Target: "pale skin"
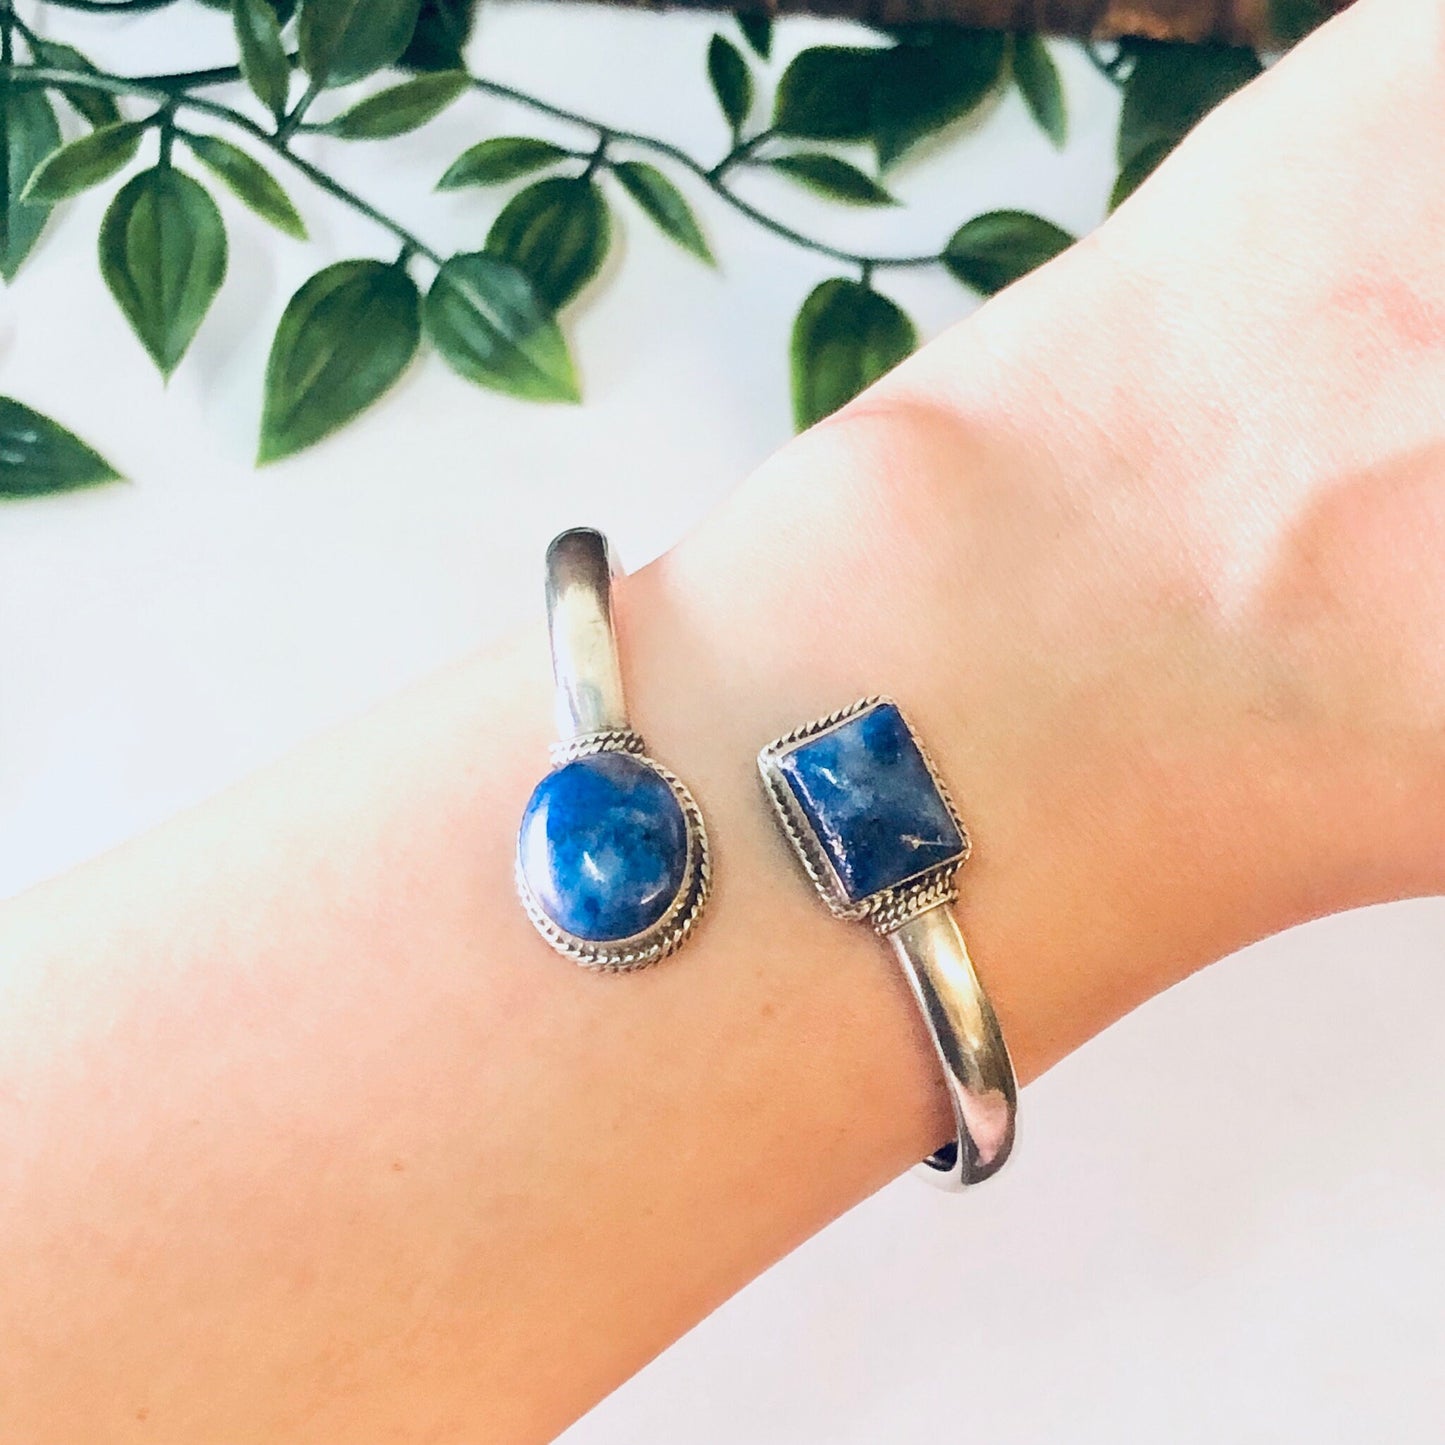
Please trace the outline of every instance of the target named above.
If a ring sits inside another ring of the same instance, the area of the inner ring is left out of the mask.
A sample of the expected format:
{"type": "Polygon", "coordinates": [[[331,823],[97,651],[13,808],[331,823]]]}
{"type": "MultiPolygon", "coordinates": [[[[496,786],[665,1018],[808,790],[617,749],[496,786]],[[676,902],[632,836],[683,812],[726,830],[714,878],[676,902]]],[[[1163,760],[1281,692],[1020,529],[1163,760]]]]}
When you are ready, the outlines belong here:
{"type": "Polygon", "coordinates": [[[875,939],[824,914],[773,833],[752,770],[757,747],[792,726],[877,689],[902,699],[952,783],[976,842],[959,913],[1025,1082],[1171,982],[1250,941],[1331,909],[1445,890],[1445,427],[1445,168],[1445,22],[1436,2],[1365,0],[1217,114],[1098,234],[926,349],[843,415],[779,452],[691,537],[622,587],[623,638],[635,723],[703,801],[716,847],[717,889],[704,927],[679,959],[626,980],[591,976],[549,952],[516,905],[509,874],[514,823],[546,757],[550,710],[545,641],[539,630],[454,670],[147,838],[0,908],[0,1380],[7,1436],[34,1445],[522,1444],[547,1440],[761,1269],[941,1142],[950,1122],[935,1066],[904,987],[875,939]]]}

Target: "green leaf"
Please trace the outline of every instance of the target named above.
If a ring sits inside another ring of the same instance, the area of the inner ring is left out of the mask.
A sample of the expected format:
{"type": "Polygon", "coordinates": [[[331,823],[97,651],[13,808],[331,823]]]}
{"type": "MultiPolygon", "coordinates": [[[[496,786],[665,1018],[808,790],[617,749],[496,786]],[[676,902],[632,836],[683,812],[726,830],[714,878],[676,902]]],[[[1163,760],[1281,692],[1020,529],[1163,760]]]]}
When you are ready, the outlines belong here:
{"type": "MultiPolygon", "coordinates": [[[[116,123],[121,117],[115,97],[108,92],[76,85],[56,87],[70,105],[94,127],[116,123]]],[[[32,54],[37,64],[47,67],[96,74],[96,68],[83,54],[71,46],[55,41],[36,38],[30,42],[32,54]]]]}
{"type": "Polygon", "coordinates": [[[185,354],[224,279],[227,267],[227,242],[223,221],[213,199],[198,182],[173,168],[157,166],[130,179],[111,202],[100,228],[99,250],[101,271],[121,310],[162,373],[168,377],[185,354]]]}
{"type": "Polygon", "coordinates": [[[785,134],[813,139],[873,141],[881,164],[889,165],[920,140],[972,111],[995,89],[1003,74],[1007,39],[1002,33],[916,26],[902,32],[906,39],[890,48],[822,46],[801,51],[783,72],[775,99],[774,128],[785,134]]]}
{"type": "Polygon", "coordinates": [[[507,136],[488,139],[469,148],[448,169],[438,184],[438,190],[450,190],[475,185],[489,185],[505,182],[549,166],[572,155],[561,146],[536,138],[507,136]]]}
{"type": "Polygon", "coordinates": [[[217,136],[186,133],[185,141],[195,156],[247,206],[283,232],[300,240],[308,238],[305,224],[287,194],[269,171],[246,152],[217,136]]]}
{"type": "Polygon", "coordinates": [[[754,12],[738,14],[736,18],[740,29],[750,47],[758,57],[766,61],[770,58],[773,35],[773,21],[770,15],[754,12]]]}
{"type": "Polygon", "coordinates": [[[464,71],[447,71],[423,74],[361,100],[329,124],[327,131],[345,139],[382,139],[397,136],[415,130],[438,115],[470,87],[470,78],[464,71]]]}
{"type": "Polygon", "coordinates": [[[913,323],[895,303],[855,280],[837,278],[823,282],[807,298],[794,325],[791,344],[792,395],[795,425],[801,431],[834,412],[895,366],[914,350],[917,338],[913,323]]]}
{"type": "Polygon", "coordinates": [[[797,180],[810,189],[831,199],[858,205],[897,205],[895,198],[862,170],[837,157],[822,153],[798,153],[778,157],[769,162],[770,167],[797,180]]]}
{"type": "Polygon", "coordinates": [[[0,497],[15,498],[48,495],[119,480],[120,474],[101,456],[60,424],[14,399],[0,396],[0,497]]]}
{"type": "Polygon", "coordinates": [[[291,298],[280,320],[267,364],[258,464],[269,463],[309,447],[351,420],[388,390],[412,361],[420,340],[420,298],[417,286],[402,266],[373,260],[347,260],[330,265],[306,281],[291,298]]]}
{"type": "Polygon", "coordinates": [[[554,316],[523,271],[485,252],[456,255],[442,265],[425,300],[424,319],[428,336],[448,364],[463,377],[488,388],[529,400],[568,402],[580,401],[580,390],[566,342],[554,316]]]}
{"type": "Polygon", "coordinates": [[[1172,148],[1212,108],[1261,73],[1260,61],[1252,50],[1214,45],[1133,41],[1128,48],[1135,58],[1124,87],[1117,152],[1120,167],[1126,169],[1143,151],[1172,148]]]}
{"type": "Polygon", "coordinates": [[[398,61],[417,28],[421,0],[302,0],[298,35],[301,64],[314,82],[333,87],[361,79],[398,61]]]}
{"type": "Polygon", "coordinates": [[[593,181],[577,177],[548,177],[529,186],[513,197],[494,221],[485,242],[485,252],[514,265],[529,277],[544,302],[556,311],[571,300],[599,270],[610,245],[610,221],[606,201],[593,181]]]}
{"type": "Polygon", "coordinates": [[[21,195],[35,169],[61,144],[61,135],[52,106],[41,89],[0,82],[0,146],[4,153],[4,164],[0,166],[0,275],[10,282],[39,237],[51,208],[49,202],[21,200],[21,195]]]}
{"type": "Polygon", "coordinates": [[[464,69],[464,51],[472,32],[478,0],[422,0],[416,28],[398,63],[405,69],[421,71],[464,69]]]}
{"type": "Polygon", "coordinates": [[[617,179],[637,203],[667,235],[707,264],[714,265],[715,261],[707,242],[687,202],[669,178],[655,166],[637,161],[621,161],[611,167],[617,179]]]}
{"type": "Polygon", "coordinates": [[[111,177],[135,156],[146,125],[134,122],[120,122],[98,128],[56,150],[33,172],[22,193],[22,201],[56,202],[79,193],[111,177]]]}
{"type": "Polygon", "coordinates": [[[715,34],[710,41],[707,60],[708,74],[719,105],[734,134],[739,132],[751,109],[753,98],[753,80],[745,59],[735,46],[720,34],[715,34]]]}
{"type": "Polygon", "coordinates": [[[1007,36],[1002,32],[914,26],[903,32],[906,41],[880,55],[872,95],[872,134],[880,165],[887,167],[920,141],[974,111],[998,87],[1005,74],[1007,36]]]}
{"type": "Polygon", "coordinates": [[[873,94],[879,56],[888,52],[874,48],[823,46],[802,50],[787,66],[779,82],[775,98],[773,128],[784,134],[819,140],[858,140],[870,137],[873,125],[873,94]]]}
{"type": "Polygon", "coordinates": [[[1175,142],[1162,140],[1138,150],[1120,170],[1109,199],[1109,211],[1113,211],[1138,188],[1172,151],[1175,142]]]}
{"type": "Polygon", "coordinates": [[[1286,47],[1292,46],[1330,17],[1331,10],[1318,0],[1267,0],[1266,8],[1271,36],[1286,47]]]}
{"type": "Polygon", "coordinates": [[[242,72],[252,91],[272,115],[280,118],[286,110],[290,86],[291,67],[282,42],[280,19],[269,0],[233,0],[233,18],[242,72]]]}
{"type": "Polygon", "coordinates": [[[1002,210],[981,214],[963,225],[947,243],[941,260],[955,278],[983,295],[993,295],[1072,245],[1075,239],[1070,233],[1040,217],[1022,211],[1002,210]]]}
{"type": "Polygon", "coordinates": [[[1035,34],[1019,33],[1012,37],[1012,63],[1013,75],[1025,103],[1036,122],[1056,147],[1063,147],[1067,136],[1067,116],[1062,85],[1058,70],[1044,41],[1035,34]]]}

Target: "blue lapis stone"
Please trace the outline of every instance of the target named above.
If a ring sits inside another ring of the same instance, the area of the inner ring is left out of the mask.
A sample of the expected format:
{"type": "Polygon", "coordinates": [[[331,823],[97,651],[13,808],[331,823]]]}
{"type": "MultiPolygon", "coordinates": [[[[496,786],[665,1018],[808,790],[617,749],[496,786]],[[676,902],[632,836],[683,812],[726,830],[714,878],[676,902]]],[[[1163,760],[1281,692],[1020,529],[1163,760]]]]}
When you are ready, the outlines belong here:
{"type": "Polygon", "coordinates": [[[965,846],[963,835],[942,797],[912,733],[895,704],[881,703],[781,755],[777,764],[833,868],[849,902],[855,903],[934,867],[962,858],[965,846]]]}
{"type": "Polygon", "coordinates": [[[633,755],[611,752],[582,757],[550,772],[534,789],[521,821],[519,841],[520,866],[530,891],[544,912],[564,931],[589,942],[616,942],[638,935],[659,921],[676,898],[686,876],[689,845],[685,817],[672,788],[651,766],[633,755]]]}

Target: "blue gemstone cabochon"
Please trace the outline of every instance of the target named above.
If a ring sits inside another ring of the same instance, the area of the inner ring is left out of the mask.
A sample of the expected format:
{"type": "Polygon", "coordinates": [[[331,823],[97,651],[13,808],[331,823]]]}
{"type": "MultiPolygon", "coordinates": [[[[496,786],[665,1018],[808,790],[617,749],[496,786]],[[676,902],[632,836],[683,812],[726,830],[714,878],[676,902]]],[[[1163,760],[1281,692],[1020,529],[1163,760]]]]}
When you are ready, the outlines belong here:
{"type": "Polygon", "coordinates": [[[675,901],[687,877],[690,842],[683,808],[669,783],[649,763],[631,754],[604,752],[577,759],[551,771],[535,788],[524,811],[519,833],[519,867],[540,909],[562,930],[588,942],[611,943],[637,936],[659,922],[675,901]]]}
{"type": "Polygon", "coordinates": [[[963,858],[967,846],[960,828],[940,792],[914,736],[896,705],[883,701],[813,738],[808,738],[777,757],[776,764],[829,861],[849,902],[855,904],[886,888],[896,886],[932,868],[963,858]]]}

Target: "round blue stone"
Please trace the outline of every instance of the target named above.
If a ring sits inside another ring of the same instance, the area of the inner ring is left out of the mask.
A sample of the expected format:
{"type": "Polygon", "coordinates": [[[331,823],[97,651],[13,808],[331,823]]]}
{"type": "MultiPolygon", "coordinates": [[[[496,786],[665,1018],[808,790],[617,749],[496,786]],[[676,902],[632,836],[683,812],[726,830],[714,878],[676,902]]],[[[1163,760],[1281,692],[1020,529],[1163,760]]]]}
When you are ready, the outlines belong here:
{"type": "Polygon", "coordinates": [[[580,758],[550,772],[534,789],[521,821],[519,841],[520,866],[531,893],[547,916],[563,930],[589,942],[616,942],[644,932],[665,915],[683,885],[688,859],[687,826],[681,806],[671,787],[650,765],[632,755],[610,752],[580,758]]]}

